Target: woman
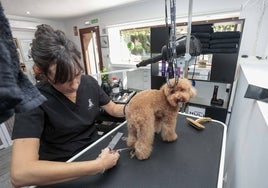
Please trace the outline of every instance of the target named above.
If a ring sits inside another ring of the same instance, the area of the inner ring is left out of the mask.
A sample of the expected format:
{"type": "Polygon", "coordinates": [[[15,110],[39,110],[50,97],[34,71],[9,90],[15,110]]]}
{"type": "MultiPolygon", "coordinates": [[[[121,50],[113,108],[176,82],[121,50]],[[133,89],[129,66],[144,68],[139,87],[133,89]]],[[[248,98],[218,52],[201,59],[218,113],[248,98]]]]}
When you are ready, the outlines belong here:
{"type": "Polygon", "coordinates": [[[103,149],[100,154],[95,160],[69,163],[64,162],[87,146],[95,140],[96,132],[94,124],[95,119],[99,112],[100,107],[112,116],[123,117],[123,105],[113,103],[110,99],[100,87],[95,79],[86,75],[82,75],[83,71],[81,64],[81,56],[74,43],[67,39],[64,33],[47,25],[40,25],[37,29],[32,45],[31,55],[36,65],[47,80],[37,83],[38,88],[47,99],[41,106],[29,112],[25,113],[16,114],[13,132],[13,148],[11,166],[11,179],[12,183],[15,187],[19,187],[29,185],[43,185],[56,183],[74,179],[83,176],[96,174],[113,167],[117,162],[119,158],[119,153],[115,151],[111,151],[107,148],[103,149]]]}

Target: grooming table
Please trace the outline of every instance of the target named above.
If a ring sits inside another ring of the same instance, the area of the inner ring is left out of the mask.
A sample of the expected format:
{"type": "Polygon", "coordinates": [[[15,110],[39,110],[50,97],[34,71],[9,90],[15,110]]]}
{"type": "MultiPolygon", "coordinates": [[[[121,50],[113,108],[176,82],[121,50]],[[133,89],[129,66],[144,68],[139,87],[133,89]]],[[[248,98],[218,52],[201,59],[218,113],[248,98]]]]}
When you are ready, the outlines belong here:
{"type": "MultiPolygon", "coordinates": [[[[155,136],[153,151],[149,159],[141,161],[135,158],[130,158],[129,151],[122,151],[117,166],[104,172],[105,173],[80,178],[75,180],[48,186],[49,187],[92,188],[154,188],[171,188],[175,187],[188,188],[218,188],[222,187],[224,164],[226,133],[226,125],[218,121],[213,120],[202,124],[206,127],[204,130],[198,130],[189,125],[186,120],[186,117],[196,118],[186,114],[178,114],[177,128],[178,138],[175,142],[169,143],[162,141],[160,135],[155,136]]],[[[126,122],[123,123],[94,143],[66,162],[88,160],[97,158],[102,149],[106,147],[117,132],[125,133],[114,149],[126,148],[127,129],[126,122]]]]}

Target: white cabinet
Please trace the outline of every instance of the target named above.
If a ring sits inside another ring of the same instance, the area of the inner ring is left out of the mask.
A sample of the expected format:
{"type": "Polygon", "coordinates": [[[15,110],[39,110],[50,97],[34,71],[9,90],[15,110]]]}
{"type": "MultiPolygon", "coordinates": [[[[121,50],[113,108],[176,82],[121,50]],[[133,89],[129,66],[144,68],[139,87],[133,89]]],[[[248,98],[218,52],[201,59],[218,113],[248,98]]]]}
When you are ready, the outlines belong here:
{"type": "Polygon", "coordinates": [[[267,60],[259,60],[255,57],[245,58],[240,60],[239,73],[236,92],[234,99],[233,107],[228,128],[225,165],[224,180],[225,178],[224,187],[227,188],[250,188],[254,187],[263,188],[267,188],[268,186],[267,176],[268,172],[268,115],[268,103],[249,98],[245,98],[245,95],[250,85],[254,85],[259,87],[268,89],[267,75],[268,71],[268,64],[267,60]]]}

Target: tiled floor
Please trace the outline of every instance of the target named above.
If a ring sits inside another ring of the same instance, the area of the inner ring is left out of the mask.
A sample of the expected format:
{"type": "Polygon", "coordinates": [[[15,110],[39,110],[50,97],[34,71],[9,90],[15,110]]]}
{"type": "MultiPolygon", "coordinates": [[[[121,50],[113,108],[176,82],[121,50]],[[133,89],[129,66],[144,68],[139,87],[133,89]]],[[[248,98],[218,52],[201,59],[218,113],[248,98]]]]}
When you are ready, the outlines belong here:
{"type": "Polygon", "coordinates": [[[0,187],[3,188],[12,188],[12,186],[10,182],[10,167],[11,151],[11,147],[8,147],[8,148],[0,150],[0,187]]]}

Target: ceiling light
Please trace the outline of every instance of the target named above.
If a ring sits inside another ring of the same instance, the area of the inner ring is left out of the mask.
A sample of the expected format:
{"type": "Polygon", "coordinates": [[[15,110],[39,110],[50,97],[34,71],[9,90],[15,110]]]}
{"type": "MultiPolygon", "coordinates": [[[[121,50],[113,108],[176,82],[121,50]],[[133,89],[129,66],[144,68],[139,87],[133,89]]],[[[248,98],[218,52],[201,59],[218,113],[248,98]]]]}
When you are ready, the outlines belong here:
{"type": "Polygon", "coordinates": [[[26,11],[26,14],[29,15],[31,14],[30,11],[26,11]]]}

